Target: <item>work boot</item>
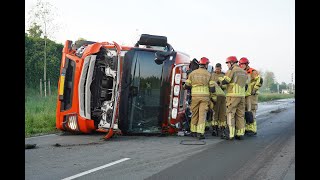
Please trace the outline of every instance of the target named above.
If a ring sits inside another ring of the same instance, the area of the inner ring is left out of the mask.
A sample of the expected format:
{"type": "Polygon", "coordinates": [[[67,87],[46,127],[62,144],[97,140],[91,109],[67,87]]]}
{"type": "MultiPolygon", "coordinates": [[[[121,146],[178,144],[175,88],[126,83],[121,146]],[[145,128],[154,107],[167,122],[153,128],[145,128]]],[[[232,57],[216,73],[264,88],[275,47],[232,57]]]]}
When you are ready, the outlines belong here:
{"type": "Polygon", "coordinates": [[[231,137],[231,138],[228,136],[227,135],[225,139],[227,140],[231,140],[230,141],[234,140],[234,137],[231,137]]]}
{"type": "Polygon", "coordinates": [[[191,134],[191,137],[197,137],[197,133],[195,132],[191,132],[190,136],[191,134]]]}
{"type": "Polygon", "coordinates": [[[251,136],[255,133],[253,131],[249,130],[245,130],[245,135],[251,136]]]}
{"type": "Polygon", "coordinates": [[[229,132],[229,128],[227,127],[224,128],[224,133],[227,140],[227,136],[228,138],[230,136],[229,132]]]}
{"type": "Polygon", "coordinates": [[[204,139],[205,139],[205,138],[204,134],[199,134],[199,140],[204,139]]]}
{"type": "Polygon", "coordinates": [[[244,139],[242,135],[241,136],[237,136],[236,134],[235,139],[239,140],[243,140],[244,139]]]}
{"type": "Polygon", "coordinates": [[[234,137],[231,137],[230,139],[230,132],[228,127],[227,126],[224,130],[225,135],[225,139],[228,140],[234,140],[234,137]]]}
{"type": "Polygon", "coordinates": [[[221,127],[220,132],[220,137],[221,139],[225,139],[226,137],[225,131],[225,127],[221,127]]]}
{"type": "Polygon", "coordinates": [[[212,126],[213,132],[212,131],[212,136],[218,136],[218,126],[214,125],[216,126],[212,126]]]}
{"type": "Polygon", "coordinates": [[[256,133],[252,131],[249,131],[245,134],[248,136],[252,136],[256,135],[256,133]]]}

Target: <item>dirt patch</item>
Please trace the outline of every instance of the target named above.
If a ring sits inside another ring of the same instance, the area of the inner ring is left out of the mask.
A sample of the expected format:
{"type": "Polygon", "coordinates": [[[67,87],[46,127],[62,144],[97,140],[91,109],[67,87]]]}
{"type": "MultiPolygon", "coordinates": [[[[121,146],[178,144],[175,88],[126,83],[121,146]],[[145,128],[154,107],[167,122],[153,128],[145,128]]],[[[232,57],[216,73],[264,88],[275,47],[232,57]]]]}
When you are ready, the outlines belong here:
{"type": "Polygon", "coordinates": [[[277,108],[279,109],[270,111],[270,113],[280,113],[280,112],[285,110],[285,108],[277,108]]]}

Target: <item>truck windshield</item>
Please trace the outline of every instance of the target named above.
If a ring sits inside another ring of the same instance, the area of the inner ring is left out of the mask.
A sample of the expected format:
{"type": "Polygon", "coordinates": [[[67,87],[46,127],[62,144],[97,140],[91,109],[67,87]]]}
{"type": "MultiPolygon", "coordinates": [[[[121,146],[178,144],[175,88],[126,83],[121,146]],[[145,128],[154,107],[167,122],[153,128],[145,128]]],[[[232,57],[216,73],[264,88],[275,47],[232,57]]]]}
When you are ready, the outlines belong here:
{"type": "Polygon", "coordinates": [[[136,51],[132,62],[131,75],[132,78],[131,81],[135,92],[133,96],[129,97],[129,109],[128,115],[129,125],[128,130],[132,132],[139,133],[156,133],[160,132],[161,128],[159,124],[160,102],[160,89],[161,83],[162,65],[158,65],[154,62],[155,56],[155,51],[136,51]]]}

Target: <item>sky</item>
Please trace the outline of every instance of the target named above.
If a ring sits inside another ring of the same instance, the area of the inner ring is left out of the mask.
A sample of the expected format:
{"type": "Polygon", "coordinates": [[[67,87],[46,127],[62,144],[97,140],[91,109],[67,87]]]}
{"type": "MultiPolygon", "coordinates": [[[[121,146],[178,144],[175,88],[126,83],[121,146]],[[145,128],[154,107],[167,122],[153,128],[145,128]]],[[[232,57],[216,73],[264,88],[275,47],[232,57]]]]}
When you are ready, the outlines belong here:
{"type": "MultiPolygon", "coordinates": [[[[66,40],[76,41],[79,37],[92,41],[114,41],[119,44],[132,45],[138,40],[140,34],[149,34],[165,36],[174,49],[189,54],[191,59],[205,57],[209,58],[211,64],[221,63],[223,71],[228,70],[225,61],[228,56],[245,57],[249,59],[251,67],[263,72],[272,71],[277,82],[291,83],[295,73],[295,0],[289,0],[166,0],[123,0],[119,1],[113,0],[47,0],[52,6],[54,15],[48,26],[49,38],[63,45],[66,40]]],[[[27,30],[31,22],[29,18],[31,8],[36,4],[37,0],[25,0],[25,30],[27,30]]]]}

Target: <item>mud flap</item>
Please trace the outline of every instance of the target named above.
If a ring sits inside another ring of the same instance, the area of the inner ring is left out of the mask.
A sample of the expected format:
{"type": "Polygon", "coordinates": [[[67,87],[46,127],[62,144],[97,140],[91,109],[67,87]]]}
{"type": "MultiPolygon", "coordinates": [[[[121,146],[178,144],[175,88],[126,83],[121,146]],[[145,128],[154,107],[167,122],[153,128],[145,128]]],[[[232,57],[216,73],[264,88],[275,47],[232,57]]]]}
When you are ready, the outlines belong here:
{"type": "Polygon", "coordinates": [[[109,129],[107,135],[103,138],[106,140],[110,139],[113,135],[114,133],[113,132],[113,128],[111,128],[109,129]]]}

